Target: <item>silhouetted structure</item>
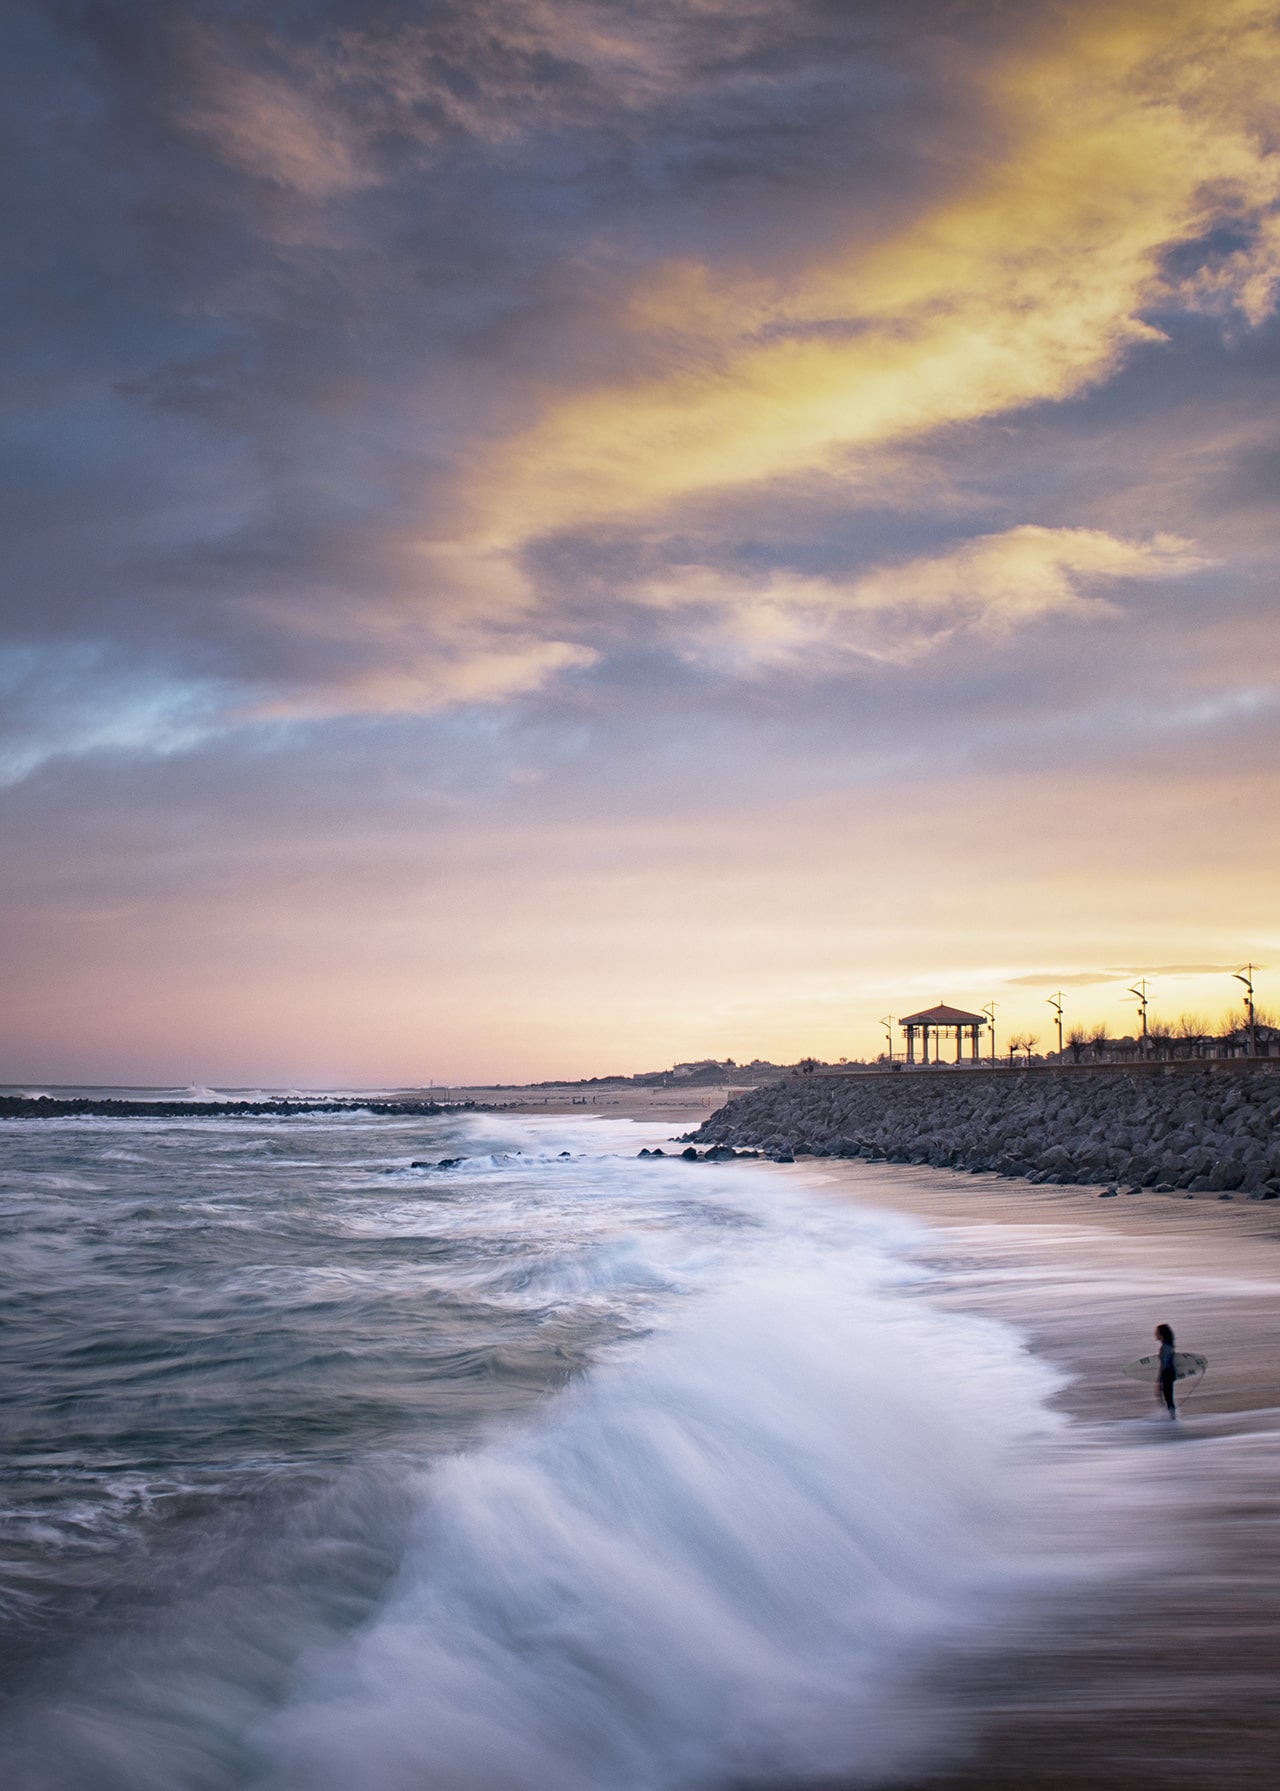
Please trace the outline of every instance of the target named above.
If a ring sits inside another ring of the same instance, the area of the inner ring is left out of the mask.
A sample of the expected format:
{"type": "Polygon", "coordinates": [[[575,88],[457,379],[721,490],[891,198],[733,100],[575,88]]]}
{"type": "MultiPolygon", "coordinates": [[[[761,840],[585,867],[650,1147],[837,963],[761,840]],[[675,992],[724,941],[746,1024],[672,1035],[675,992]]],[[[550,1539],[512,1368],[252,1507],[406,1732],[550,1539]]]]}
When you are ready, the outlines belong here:
{"type": "Polygon", "coordinates": [[[926,1065],[931,1061],[929,1046],[931,1032],[935,1040],[933,1062],[942,1062],[940,1049],[943,1035],[955,1033],[955,1063],[962,1062],[963,1042],[967,1033],[971,1047],[971,1062],[979,1062],[979,1033],[988,1024],[986,1015],[969,1013],[940,1003],[936,1007],[900,1018],[899,1022],[906,1039],[906,1061],[909,1067],[917,1062],[915,1048],[918,1034],[921,1045],[920,1063],[926,1065]]]}

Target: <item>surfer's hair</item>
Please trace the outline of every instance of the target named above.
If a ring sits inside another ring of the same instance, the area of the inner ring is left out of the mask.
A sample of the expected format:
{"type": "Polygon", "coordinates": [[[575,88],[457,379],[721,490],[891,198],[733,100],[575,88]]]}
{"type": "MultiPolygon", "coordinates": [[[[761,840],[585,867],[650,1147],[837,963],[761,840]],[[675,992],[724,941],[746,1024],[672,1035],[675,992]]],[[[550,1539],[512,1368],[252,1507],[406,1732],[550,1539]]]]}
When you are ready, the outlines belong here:
{"type": "Polygon", "coordinates": [[[1173,1329],[1167,1323],[1161,1323],[1156,1326],[1156,1334],[1162,1341],[1171,1345],[1175,1342],[1173,1329]]]}

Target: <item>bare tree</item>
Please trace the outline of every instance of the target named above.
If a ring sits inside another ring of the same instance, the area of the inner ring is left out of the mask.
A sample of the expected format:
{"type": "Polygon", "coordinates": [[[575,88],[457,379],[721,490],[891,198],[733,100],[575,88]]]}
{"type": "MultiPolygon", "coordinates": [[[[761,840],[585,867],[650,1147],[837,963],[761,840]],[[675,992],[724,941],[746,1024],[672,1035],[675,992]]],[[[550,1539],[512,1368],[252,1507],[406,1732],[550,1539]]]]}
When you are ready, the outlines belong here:
{"type": "Polygon", "coordinates": [[[1082,1026],[1077,1025],[1072,1027],[1068,1033],[1066,1043],[1073,1063],[1081,1063],[1088,1041],[1088,1036],[1082,1026]]]}
{"type": "Polygon", "coordinates": [[[1173,1037],[1182,1044],[1185,1054],[1188,1058],[1203,1055],[1206,1044],[1211,1035],[1210,1021],[1202,1014],[1185,1012],[1178,1015],[1173,1025],[1173,1037]]]}
{"type": "MultiPolygon", "coordinates": [[[[1232,1007],[1224,1012],[1216,1026],[1216,1039],[1219,1049],[1224,1053],[1248,1049],[1249,1029],[1248,1023],[1238,1008],[1232,1007]]],[[[1260,1029],[1272,1029],[1276,1024],[1273,1012],[1255,1004],[1254,1015],[1254,1037],[1260,1029]]]]}

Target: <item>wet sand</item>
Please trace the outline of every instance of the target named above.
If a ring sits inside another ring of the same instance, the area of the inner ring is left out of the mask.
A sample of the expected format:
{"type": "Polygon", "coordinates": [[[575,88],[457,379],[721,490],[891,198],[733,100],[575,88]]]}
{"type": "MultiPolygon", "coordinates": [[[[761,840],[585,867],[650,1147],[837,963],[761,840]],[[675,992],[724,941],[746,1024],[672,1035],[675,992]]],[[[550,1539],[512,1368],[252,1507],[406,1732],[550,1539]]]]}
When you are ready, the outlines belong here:
{"type": "Polygon", "coordinates": [[[989,1788],[1052,1787],[1056,1791],[1247,1791],[1275,1783],[1280,1747],[1280,1220],[1275,1206],[1148,1194],[1101,1201],[1095,1191],[891,1166],[821,1162],[779,1171],[820,1180],[834,1197],[916,1216],[937,1228],[921,1243],[920,1258],[944,1273],[943,1300],[959,1309],[1015,1324],[1037,1352],[1071,1376],[1057,1401],[1071,1419],[1073,1446],[1064,1473],[1086,1453],[1120,1502],[1118,1515],[1099,1510],[1097,1537],[1107,1551],[1103,1578],[1037,1603],[996,1649],[964,1654],[918,1689],[923,1706],[939,1696],[954,1708],[969,1747],[961,1764],[910,1779],[911,1791],[985,1791],[989,1788]],[[1204,1385],[1187,1395],[1177,1424],[1161,1416],[1152,1392],[1118,1373],[1123,1364],[1149,1351],[1155,1321],[1173,1323],[1181,1346],[1207,1354],[1211,1368],[1204,1385]]]}

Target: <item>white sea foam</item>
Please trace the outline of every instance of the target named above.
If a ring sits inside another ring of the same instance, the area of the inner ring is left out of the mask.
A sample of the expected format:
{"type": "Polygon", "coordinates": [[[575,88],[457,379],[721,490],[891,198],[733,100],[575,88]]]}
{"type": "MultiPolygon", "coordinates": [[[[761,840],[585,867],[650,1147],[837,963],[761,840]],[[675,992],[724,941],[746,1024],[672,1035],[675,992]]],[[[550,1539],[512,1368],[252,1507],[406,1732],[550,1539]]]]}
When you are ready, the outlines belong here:
{"type": "Polygon", "coordinates": [[[1053,1382],[1002,1328],[933,1311],[910,1297],[865,1223],[817,1212],[807,1236],[770,1223],[734,1261],[728,1285],[697,1287],[710,1264],[682,1266],[689,1302],[672,1326],[592,1373],[518,1435],[449,1462],[423,1480],[421,1528],[390,1597],[354,1642],[312,1660],[289,1702],[262,1731],[271,1791],[418,1791],[643,1791],[861,1776],[901,1765],[941,1735],[911,1699],[911,1668],[1001,1608],[1033,1561],[1027,1519],[1037,1495],[1033,1443],[1056,1428],[1042,1403],[1053,1382]]]}
{"type": "Polygon", "coordinates": [[[72,1475],[62,1519],[98,1527],[121,1549],[120,1585],[146,1589],[136,1623],[119,1601],[0,1724],[0,1747],[25,1791],[673,1791],[867,1779],[909,1769],[948,1739],[950,1717],[918,1675],[958,1640],[994,1634],[1016,1600],[1049,1577],[1038,1537],[1069,1533],[1076,1508],[1100,1509],[1089,1475],[1061,1475],[1064,1429],[1045,1404],[1056,1381],[1007,1327],[938,1307],[915,1227],[822,1199],[764,1165],[635,1161],[645,1130],[592,1120],[533,1123],[482,1116],[441,1125],[299,1121],[299,1154],[236,1162],[211,1147],[212,1132],[129,1124],[154,1170],[140,1179],[119,1165],[116,1207],[95,1196],[63,1220],[92,1273],[33,1262],[28,1279],[51,1303],[37,1361],[53,1360],[71,1315],[104,1354],[61,1363],[32,1445],[60,1446],[64,1390],[93,1388],[116,1428],[79,1435],[75,1460],[41,1466],[34,1492],[72,1475]],[[77,1489],[121,1473],[107,1446],[165,1460],[153,1509],[133,1496],[101,1527],[77,1489]],[[385,1172],[398,1161],[471,1152],[437,1203],[385,1172]],[[134,1212],[142,1178],[157,1206],[121,1248],[105,1213],[134,1212]],[[143,1312],[148,1347],[120,1354],[143,1312]]]}

